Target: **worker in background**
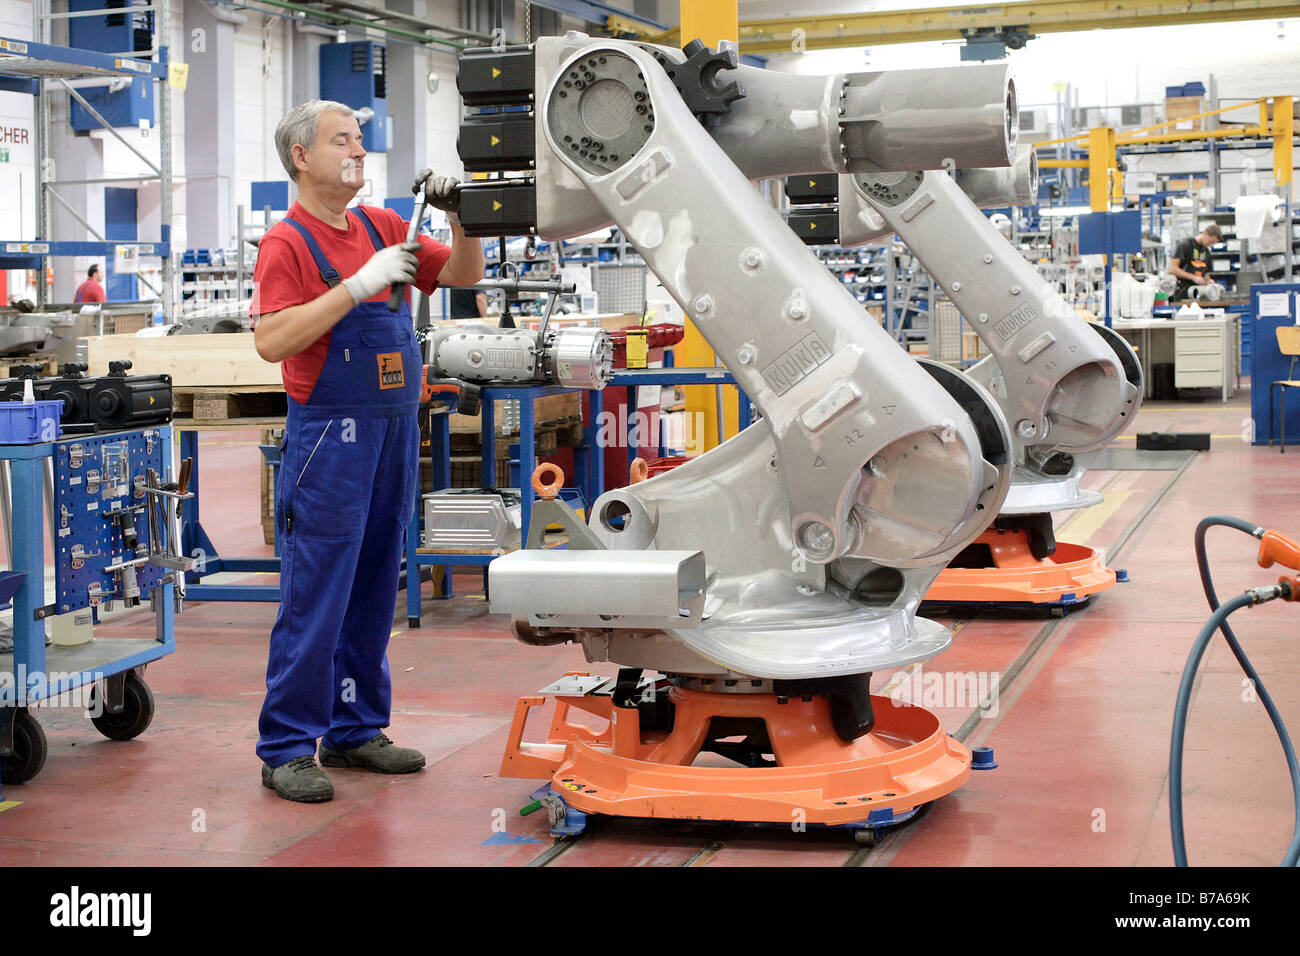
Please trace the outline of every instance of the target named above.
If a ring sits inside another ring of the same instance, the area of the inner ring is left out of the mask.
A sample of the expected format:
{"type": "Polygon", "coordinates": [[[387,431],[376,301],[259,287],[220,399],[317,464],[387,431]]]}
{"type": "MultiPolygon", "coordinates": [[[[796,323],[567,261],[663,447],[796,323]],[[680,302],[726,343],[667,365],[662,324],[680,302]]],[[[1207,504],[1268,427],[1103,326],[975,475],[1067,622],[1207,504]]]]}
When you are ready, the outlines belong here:
{"type": "Polygon", "coordinates": [[[1210,223],[1203,231],[1193,238],[1185,238],[1176,245],[1168,271],[1179,280],[1172,299],[1177,300],[1186,298],[1191,285],[1206,285],[1210,283],[1209,272],[1210,256],[1209,247],[1223,240],[1221,230],[1216,224],[1210,223]]]}
{"type": "MultiPolygon", "coordinates": [[[[387,304],[393,284],[410,283],[428,294],[440,285],[469,286],[483,278],[481,242],[467,238],[453,213],[451,247],[425,237],[406,243],[407,225],[395,211],[367,206],[347,207],[365,183],[362,135],[351,108],[337,102],[312,101],[293,108],[278,124],[274,138],[283,166],[298,186],[298,201],[261,241],[254,277],[255,347],[264,360],[280,363],[289,405],[274,512],[282,545],[279,612],[270,637],[266,695],[259,721],[262,783],[283,798],[304,803],[330,800],[334,786],[315,761],[318,740],[321,765],[396,774],[418,771],[426,761],[417,750],[397,746],[382,732],[390,723],[391,685],[386,650],[392,629],[405,529],[414,510],[418,477],[418,409],[422,360],[407,303],[391,313],[387,304]]],[[[430,179],[425,192],[437,208],[453,208],[457,180],[439,175],[430,179]]]]}
{"type": "Polygon", "coordinates": [[[106,301],[106,294],[102,282],[103,277],[101,267],[98,263],[89,267],[86,280],[78,288],[74,296],[74,303],[102,303],[106,301]]]}
{"type": "Polygon", "coordinates": [[[448,318],[455,319],[487,317],[488,313],[487,297],[485,292],[472,289],[450,289],[449,294],[449,313],[448,318]]]}

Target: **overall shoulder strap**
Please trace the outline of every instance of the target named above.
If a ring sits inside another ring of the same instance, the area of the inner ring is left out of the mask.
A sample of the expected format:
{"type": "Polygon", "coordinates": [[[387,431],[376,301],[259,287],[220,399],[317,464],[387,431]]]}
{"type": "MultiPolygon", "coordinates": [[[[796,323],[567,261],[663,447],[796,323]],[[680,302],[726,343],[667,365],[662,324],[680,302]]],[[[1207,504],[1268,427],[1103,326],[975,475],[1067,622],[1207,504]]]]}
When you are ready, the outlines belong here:
{"type": "Polygon", "coordinates": [[[377,252],[385,247],[382,239],[369,215],[359,206],[352,207],[347,211],[357,214],[368,233],[377,252]]]}
{"type": "Polygon", "coordinates": [[[331,288],[335,286],[341,281],[339,273],[333,268],[315,239],[306,227],[291,217],[286,216],[283,221],[296,230],[303,238],[324,282],[331,288]]]}

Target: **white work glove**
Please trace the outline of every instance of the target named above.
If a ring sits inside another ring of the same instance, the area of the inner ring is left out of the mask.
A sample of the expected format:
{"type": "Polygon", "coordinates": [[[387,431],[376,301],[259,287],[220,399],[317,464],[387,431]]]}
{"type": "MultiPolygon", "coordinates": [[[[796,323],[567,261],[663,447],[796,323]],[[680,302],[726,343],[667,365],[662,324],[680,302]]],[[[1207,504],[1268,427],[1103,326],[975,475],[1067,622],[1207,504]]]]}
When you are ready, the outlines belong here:
{"type": "Polygon", "coordinates": [[[413,283],[419,265],[414,253],[421,248],[418,242],[407,243],[403,242],[379,250],[353,275],[341,281],[357,304],[369,299],[396,283],[413,283]]]}
{"type": "Polygon", "coordinates": [[[459,195],[457,188],[461,184],[459,179],[449,176],[435,176],[430,177],[425,183],[425,194],[427,202],[434,207],[445,212],[449,223],[459,224],[458,210],[459,206],[459,195]]]}

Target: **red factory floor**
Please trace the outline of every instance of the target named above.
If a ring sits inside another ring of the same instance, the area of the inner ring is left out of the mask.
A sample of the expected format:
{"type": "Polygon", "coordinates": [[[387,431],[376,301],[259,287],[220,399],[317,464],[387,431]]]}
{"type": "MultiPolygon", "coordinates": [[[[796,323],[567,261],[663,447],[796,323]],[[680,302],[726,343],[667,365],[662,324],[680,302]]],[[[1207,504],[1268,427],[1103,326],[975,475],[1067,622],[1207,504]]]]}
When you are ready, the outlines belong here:
{"type": "MultiPolygon", "coordinates": [[[[44,771],[25,786],[5,786],[0,812],[0,865],[227,864],[688,865],[1169,865],[1166,765],[1173,700],[1188,648],[1207,613],[1196,577],[1191,534],[1197,519],[1213,511],[1235,514],[1290,534],[1300,535],[1300,498],[1295,492],[1300,449],[1286,456],[1241,441],[1249,403],[1244,393],[1225,405],[1215,400],[1147,403],[1135,430],[1210,431],[1214,445],[1176,478],[1173,470],[1093,470],[1086,484],[1106,491],[1106,502],[1059,525],[1060,539],[1111,549],[1127,535],[1117,564],[1132,578],[1057,623],[1044,617],[949,616],[958,631],[950,650],[925,664],[926,672],[1018,673],[1003,688],[995,715],[979,721],[966,743],[994,746],[999,769],[978,773],[919,820],[868,850],[843,833],[627,820],[600,820],[577,842],[553,844],[543,814],[517,815],[536,783],[496,776],[515,702],[573,668],[612,673],[611,665],[587,665],[574,647],[533,648],[516,642],[476,591],[479,573],[457,575],[458,598],[438,603],[425,583],[424,627],[408,631],[401,603],[390,649],[395,701],[391,737],[428,754],[427,770],[404,778],[331,770],[338,797],[321,805],[292,805],[262,787],[254,748],[273,605],[189,602],[177,623],[178,651],[147,670],[158,704],[153,726],[134,742],[107,742],[74,710],[42,710],[50,751],[44,771]]],[[[1185,768],[1186,813],[1192,862],[1249,865],[1275,864],[1288,842],[1292,812],[1286,767],[1268,721],[1221,640],[1213,646],[1194,697],[1185,768]]],[[[248,481],[258,462],[255,433],[205,433],[202,445],[203,513],[216,546],[225,553],[266,554],[248,481]]],[[[1295,606],[1276,602],[1238,614],[1236,629],[1291,726],[1300,731],[1300,645],[1295,640],[1295,606]]],[[[1253,540],[1222,530],[1210,538],[1221,595],[1277,578],[1255,567],[1253,540]]],[[[935,708],[950,732],[966,721],[970,706],[935,708]]],[[[131,633],[132,621],[120,619],[96,632],[100,640],[131,633]]],[[[881,672],[872,685],[881,688],[896,676],[881,672]]],[[[1133,449],[1131,433],[1114,444],[1133,449]]]]}

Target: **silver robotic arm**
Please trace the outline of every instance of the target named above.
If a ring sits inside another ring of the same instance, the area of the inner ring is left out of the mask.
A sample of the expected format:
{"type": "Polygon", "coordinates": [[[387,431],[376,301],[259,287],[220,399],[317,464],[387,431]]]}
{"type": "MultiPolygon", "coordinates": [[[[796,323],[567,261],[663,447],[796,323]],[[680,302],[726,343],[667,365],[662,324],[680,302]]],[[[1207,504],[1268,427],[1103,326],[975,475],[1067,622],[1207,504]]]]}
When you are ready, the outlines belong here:
{"type": "Polygon", "coordinates": [[[768,680],[859,674],[932,656],[948,644],[947,631],[913,615],[929,583],[950,557],[978,536],[1001,507],[1010,480],[1010,435],[996,401],[977,384],[942,366],[918,363],[901,351],[795,237],[693,111],[654,52],[637,44],[570,35],[536,43],[537,231],[552,239],[615,221],[764,414],[763,420],[724,445],[665,475],[602,496],[593,507],[589,529],[572,528],[572,549],[610,550],[604,562],[526,549],[491,564],[492,609],[513,613],[520,638],[540,643],[569,638],[582,641],[590,658],[692,675],[733,674],[768,680]],[[684,584],[701,549],[708,565],[700,603],[684,584]],[[641,581],[677,574],[677,588],[639,589],[641,581]]]}
{"type": "Polygon", "coordinates": [[[852,176],[854,191],[900,236],[971,323],[995,361],[977,373],[1004,402],[1017,439],[1026,446],[1037,445],[1072,452],[1087,452],[1103,447],[1126,426],[1139,401],[1140,389],[1131,381],[1112,338],[1093,332],[1000,234],[950,175],[929,171],[907,173],[869,174],[852,176]]]}

